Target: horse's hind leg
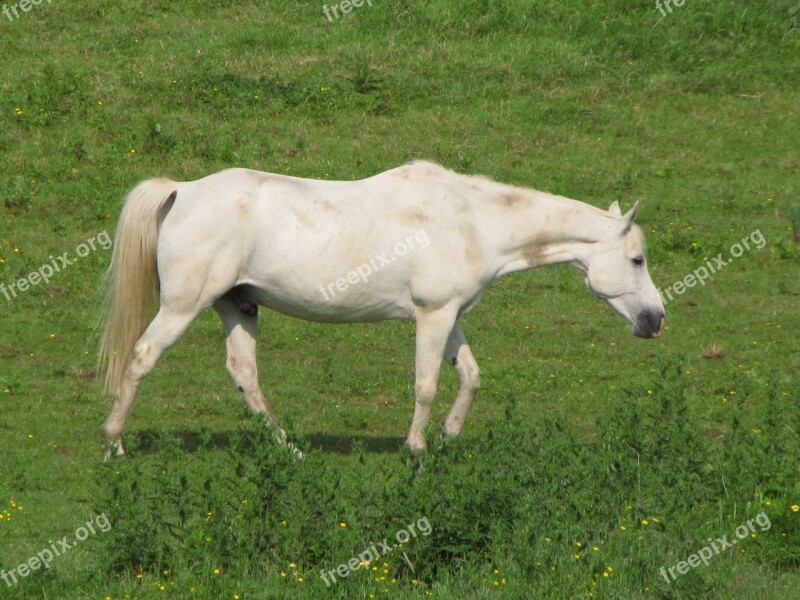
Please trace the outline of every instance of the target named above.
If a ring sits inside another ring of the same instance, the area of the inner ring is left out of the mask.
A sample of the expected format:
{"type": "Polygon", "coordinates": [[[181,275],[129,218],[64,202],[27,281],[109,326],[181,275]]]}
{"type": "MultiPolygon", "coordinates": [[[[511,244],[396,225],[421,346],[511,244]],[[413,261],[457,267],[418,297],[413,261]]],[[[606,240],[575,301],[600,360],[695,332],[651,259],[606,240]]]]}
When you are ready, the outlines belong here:
{"type": "Polygon", "coordinates": [[[464,421],[474,398],[480,387],[479,369],[467,343],[460,326],[457,322],[453,328],[448,339],[444,359],[454,367],[460,378],[460,388],[456,399],[449,413],[445,423],[445,433],[449,435],[458,435],[463,427],[464,421]]]}
{"type": "Polygon", "coordinates": [[[271,424],[277,424],[276,416],[259,387],[256,358],[257,314],[255,303],[248,300],[246,296],[236,288],[213,303],[213,307],[219,315],[223,322],[226,338],[227,355],[226,366],[228,372],[250,408],[255,413],[263,413],[271,424]]]}
{"type": "Polygon", "coordinates": [[[125,454],[121,439],[121,435],[141,380],[151,371],[161,354],[179,338],[197,315],[198,311],[180,312],[162,306],[158,313],[134,346],[129,359],[119,394],[115,395],[113,406],[103,428],[103,434],[114,446],[118,455],[125,454]]]}
{"type": "Polygon", "coordinates": [[[246,288],[236,287],[212,304],[223,322],[226,338],[227,356],[226,365],[228,372],[250,408],[255,414],[264,414],[268,422],[276,427],[273,434],[278,442],[287,446],[297,458],[303,458],[303,453],[293,443],[286,443],[286,432],[277,425],[277,417],[259,387],[256,357],[257,325],[257,304],[248,296],[246,288]]]}

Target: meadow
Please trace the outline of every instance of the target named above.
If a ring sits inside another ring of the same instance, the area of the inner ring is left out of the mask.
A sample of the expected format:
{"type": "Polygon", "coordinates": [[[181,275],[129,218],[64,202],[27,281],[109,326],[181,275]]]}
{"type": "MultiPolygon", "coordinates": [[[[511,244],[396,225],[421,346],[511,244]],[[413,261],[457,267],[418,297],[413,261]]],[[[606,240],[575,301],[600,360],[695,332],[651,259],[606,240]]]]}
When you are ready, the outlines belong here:
{"type": "Polygon", "coordinates": [[[50,0],[15,3],[0,13],[0,529],[0,599],[525,598],[793,598],[800,594],[800,162],[800,33],[796,0],[689,0],[662,12],[652,0],[440,0],[371,0],[327,18],[322,2],[200,0],[120,2],[50,0]],[[261,309],[258,356],[262,387],[294,442],[306,452],[302,462],[273,442],[268,426],[250,415],[225,370],[225,344],[218,316],[204,313],[143,382],[125,435],[130,456],[105,463],[99,429],[112,402],[94,379],[104,274],[123,196],[138,181],[159,175],[187,181],[233,166],[320,179],[360,179],[415,159],[429,159],[455,170],[567,196],[604,208],[617,199],[624,212],[638,199],[651,277],[666,297],[666,330],[658,340],[638,340],[625,322],[586,290],[579,271],[554,265],[496,281],[462,324],[481,369],[482,387],[459,439],[445,439],[440,429],[459,385],[453,369],[442,369],[426,454],[414,459],[403,447],[413,408],[413,326],[407,322],[335,326],[307,323],[261,309]]]}

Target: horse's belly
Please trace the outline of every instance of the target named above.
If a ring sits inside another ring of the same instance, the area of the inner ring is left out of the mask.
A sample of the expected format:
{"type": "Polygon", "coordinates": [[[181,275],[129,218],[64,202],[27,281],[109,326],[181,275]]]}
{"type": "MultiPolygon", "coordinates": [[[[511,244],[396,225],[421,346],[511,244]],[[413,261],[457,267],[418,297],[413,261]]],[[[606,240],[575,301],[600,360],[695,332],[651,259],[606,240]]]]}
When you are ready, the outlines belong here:
{"type": "Polygon", "coordinates": [[[373,322],[392,319],[414,320],[414,310],[410,300],[406,302],[399,298],[376,296],[367,297],[360,295],[343,293],[334,286],[333,288],[322,288],[315,291],[308,290],[301,293],[289,293],[285,290],[281,291],[255,287],[250,288],[252,297],[259,304],[281,313],[306,320],[328,323],[346,323],[373,322]]]}

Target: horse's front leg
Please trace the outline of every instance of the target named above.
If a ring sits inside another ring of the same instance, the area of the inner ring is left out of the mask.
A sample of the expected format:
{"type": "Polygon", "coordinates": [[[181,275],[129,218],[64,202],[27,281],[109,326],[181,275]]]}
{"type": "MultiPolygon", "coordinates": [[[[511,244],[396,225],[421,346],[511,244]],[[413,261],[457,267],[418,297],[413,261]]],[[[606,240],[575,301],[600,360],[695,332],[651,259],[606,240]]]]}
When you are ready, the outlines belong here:
{"type": "Polygon", "coordinates": [[[415,454],[425,450],[427,446],[424,430],[429,422],[432,403],[436,392],[440,368],[448,338],[455,322],[457,309],[450,307],[440,308],[432,311],[417,306],[416,315],[415,394],[415,409],[407,441],[410,451],[415,454]]]}

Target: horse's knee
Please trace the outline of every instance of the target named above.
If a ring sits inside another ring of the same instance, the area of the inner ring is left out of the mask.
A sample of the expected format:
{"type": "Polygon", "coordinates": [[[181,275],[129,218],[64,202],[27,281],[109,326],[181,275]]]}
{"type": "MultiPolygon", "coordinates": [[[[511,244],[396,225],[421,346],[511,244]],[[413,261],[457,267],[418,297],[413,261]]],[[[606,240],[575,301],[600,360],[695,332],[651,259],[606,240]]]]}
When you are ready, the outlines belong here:
{"type": "Polygon", "coordinates": [[[420,382],[415,385],[416,402],[423,405],[430,405],[433,401],[437,387],[436,381],[423,381],[425,382],[420,382]]]}

